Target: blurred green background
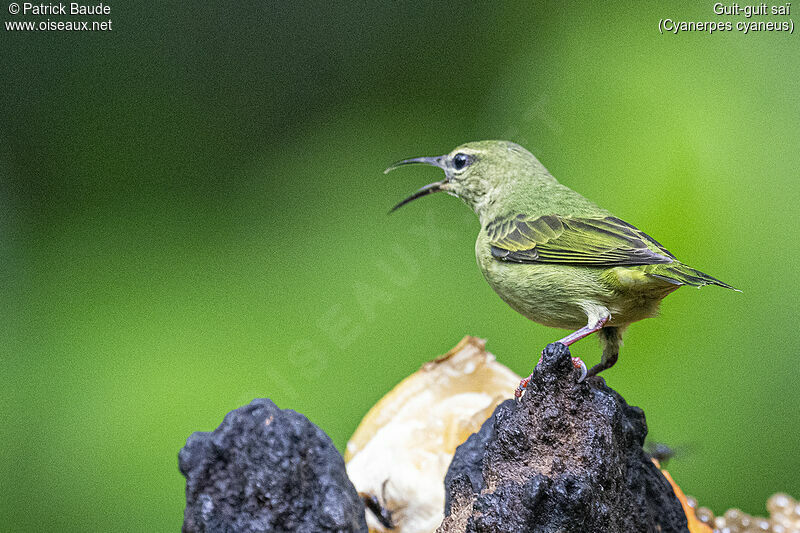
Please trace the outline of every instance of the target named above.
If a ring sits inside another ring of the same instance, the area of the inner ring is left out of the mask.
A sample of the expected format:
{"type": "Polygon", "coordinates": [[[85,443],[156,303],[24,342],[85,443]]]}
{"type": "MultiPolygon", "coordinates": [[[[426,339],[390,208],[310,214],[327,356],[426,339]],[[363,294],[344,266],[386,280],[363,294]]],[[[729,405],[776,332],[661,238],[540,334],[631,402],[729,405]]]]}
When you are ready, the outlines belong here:
{"type": "MultiPolygon", "coordinates": [[[[711,2],[574,3],[523,2],[471,4],[240,2],[233,4],[112,2],[113,32],[0,32],[0,245],[2,253],[0,524],[14,531],[176,531],[182,522],[184,480],[177,469],[177,453],[193,430],[213,430],[228,411],[263,396],[303,413],[327,432],[341,450],[368,407],[404,377],[469,334],[488,338],[488,348],[517,373],[528,374],[542,346],[564,334],[526,321],[505,305],[484,282],[473,258],[478,222],[461,202],[444,195],[423,199],[388,218],[388,207],[438,176],[435,169],[411,168],[384,176],[381,170],[399,158],[446,153],[462,142],[490,138],[512,139],[533,151],[558,179],[656,237],[681,259],[744,290],[683,289],[666,299],[662,317],[633,325],[617,366],[604,377],[647,414],[651,437],[679,448],[669,468],[682,488],[718,513],[732,506],[763,515],[766,498],[779,489],[800,497],[800,415],[797,246],[800,151],[800,37],[784,33],[658,34],[658,19],[715,20],[711,2]]],[[[595,340],[573,347],[591,366],[600,356],[595,340]]],[[[2,21],[46,18],[9,14],[3,4],[2,21]]]]}

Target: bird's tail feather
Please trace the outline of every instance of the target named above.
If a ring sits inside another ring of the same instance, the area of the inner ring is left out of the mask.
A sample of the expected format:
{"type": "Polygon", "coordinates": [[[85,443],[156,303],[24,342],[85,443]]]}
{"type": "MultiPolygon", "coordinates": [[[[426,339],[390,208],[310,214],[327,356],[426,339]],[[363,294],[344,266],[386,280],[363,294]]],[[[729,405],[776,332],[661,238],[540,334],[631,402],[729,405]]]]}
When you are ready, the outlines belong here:
{"type": "Polygon", "coordinates": [[[697,287],[701,287],[707,285],[714,285],[740,292],[740,290],[713,277],[700,271],[683,264],[679,263],[677,264],[663,265],[659,273],[651,273],[650,275],[656,278],[678,285],[687,285],[697,287]]]}

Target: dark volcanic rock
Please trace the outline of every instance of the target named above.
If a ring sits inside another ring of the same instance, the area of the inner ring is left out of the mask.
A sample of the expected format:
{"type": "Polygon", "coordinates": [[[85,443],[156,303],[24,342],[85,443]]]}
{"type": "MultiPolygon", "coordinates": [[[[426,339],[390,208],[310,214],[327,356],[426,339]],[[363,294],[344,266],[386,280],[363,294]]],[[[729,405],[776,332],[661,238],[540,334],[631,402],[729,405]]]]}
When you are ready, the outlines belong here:
{"type": "Polygon", "coordinates": [[[482,428],[457,449],[446,478],[446,517],[438,531],[442,533],[523,533],[611,533],[688,532],[685,514],[670,485],[642,449],[647,430],[643,411],[629,405],[598,376],[578,384],[568,349],[558,342],[547,347],[521,402],[507,401],[498,407],[482,428]]]}
{"type": "Polygon", "coordinates": [[[220,426],[212,432],[198,432],[191,435],[179,455],[179,466],[187,481],[183,532],[367,532],[363,503],[346,474],[343,459],[328,436],[301,414],[290,410],[280,410],[271,400],[257,399],[248,405],[228,413],[220,426]]]}

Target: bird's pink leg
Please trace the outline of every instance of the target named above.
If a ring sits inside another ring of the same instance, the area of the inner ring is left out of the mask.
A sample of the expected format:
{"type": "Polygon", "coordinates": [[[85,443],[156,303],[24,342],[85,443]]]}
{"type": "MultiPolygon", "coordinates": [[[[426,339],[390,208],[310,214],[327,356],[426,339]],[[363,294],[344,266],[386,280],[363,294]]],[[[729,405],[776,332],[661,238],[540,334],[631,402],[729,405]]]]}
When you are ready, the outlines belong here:
{"type": "Polygon", "coordinates": [[[610,317],[606,316],[599,320],[593,325],[587,325],[580,329],[557,341],[567,346],[568,346],[600,330],[608,321],[610,317]]]}
{"type": "MultiPolygon", "coordinates": [[[[592,325],[588,325],[572,333],[556,342],[569,346],[574,343],[600,330],[608,321],[610,317],[605,316],[592,325]]],[[[581,376],[578,381],[581,382],[586,378],[587,372],[587,367],[579,357],[572,357],[572,361],[574,366],[582,371],[581,376]]],[[[522,379],[519,385],[515,391],[515,398],[520,398],[523,392],[527,387],[533,375],[532,373],[529,377],[522,379]]]]}

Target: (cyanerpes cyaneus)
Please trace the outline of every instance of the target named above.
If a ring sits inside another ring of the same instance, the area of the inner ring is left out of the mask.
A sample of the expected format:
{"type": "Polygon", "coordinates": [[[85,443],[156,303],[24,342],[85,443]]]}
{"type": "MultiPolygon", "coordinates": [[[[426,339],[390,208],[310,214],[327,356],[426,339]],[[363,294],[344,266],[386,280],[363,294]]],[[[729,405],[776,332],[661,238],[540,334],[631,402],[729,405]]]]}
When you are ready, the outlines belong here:
{"type": "MultiPolygon", "coordinates": [[[[464,201],[479,217],[481,228],[476,244],[477,262],[486,280],[498,295],[515,310],[531,320],[547,326],[574,330],[559,341],[567,346],[593,333],[598,333],[602,347],[602,361],[588,370],[579,358],[573,358],[576,367],[582,370],[580,380],[610,368],[617,360],[623,334],[631,323],[656,315],[662,299],[679,287],[713,285],[735,290],[732,286],[682,263],[657,241],[642,231],[618,218],[557,181],[531,153],[515,143],[504,141],[480,141],[461,145],[447,155],[407,159],[394,164],[386,172],[402,165],[420,163],[436,166],[444,171],[445,179],[425,186],[395,206],[392,211],[416,199],[441,190],[464,201]]],[[[526,377],[515,392],[518,398],[529,382],[526,377]]]]}

